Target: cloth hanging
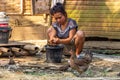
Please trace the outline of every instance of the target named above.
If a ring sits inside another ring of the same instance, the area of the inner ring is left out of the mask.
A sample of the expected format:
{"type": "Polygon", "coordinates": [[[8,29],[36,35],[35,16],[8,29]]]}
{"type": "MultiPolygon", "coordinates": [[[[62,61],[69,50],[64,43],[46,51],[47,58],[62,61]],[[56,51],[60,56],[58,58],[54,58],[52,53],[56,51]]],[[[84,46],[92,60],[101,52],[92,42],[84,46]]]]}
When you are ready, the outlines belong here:
{"type": "Polygon", "coordinates": [[[58,2],[62,3],[63,5],[64,1],[65,0],[51,0],[51,8],[58,2]]]}

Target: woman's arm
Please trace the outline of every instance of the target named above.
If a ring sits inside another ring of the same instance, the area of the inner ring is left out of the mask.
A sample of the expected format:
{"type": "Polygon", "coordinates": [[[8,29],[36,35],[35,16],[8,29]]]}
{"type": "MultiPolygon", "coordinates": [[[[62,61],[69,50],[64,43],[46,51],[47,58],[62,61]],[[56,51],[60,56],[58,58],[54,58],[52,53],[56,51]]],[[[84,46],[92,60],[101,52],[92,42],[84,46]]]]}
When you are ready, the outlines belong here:
{"type": "Polygon", "coordinates": [[[64,39],[56,38],[56,43],[61,44],[59,43],[66,44],[70,43],[70,42],[74,36],[76,32],[76,31],[75,27],[74,29],[71,29],[69,33],[69,37],[64,39]]]}
{"type": "Polygon", "coordinates": [[[55,43],[54,42],[54,38],[56,37],[56,31],[52,26],[49,34],[49,41],[47,41],[51,44],[55,43]]]}

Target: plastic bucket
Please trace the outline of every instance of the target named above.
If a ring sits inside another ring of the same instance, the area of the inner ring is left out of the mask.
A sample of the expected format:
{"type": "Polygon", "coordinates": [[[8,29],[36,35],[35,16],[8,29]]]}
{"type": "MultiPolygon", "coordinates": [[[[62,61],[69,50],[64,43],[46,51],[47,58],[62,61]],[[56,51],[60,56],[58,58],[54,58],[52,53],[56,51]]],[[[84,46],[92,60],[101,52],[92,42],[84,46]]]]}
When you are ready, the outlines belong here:
{"type": "Polygon", "coordinates": [[[0,27],[0,43],[8,43],[9,38],[11,37],[11,33],[12,29],[9,27],[0,27]]]}
{"type": "Polygon", "coordinates": [[[0,23],[0,27],[8,27],[8,23],[0,23]]]}
{"type": "Polygon", "coordinates": [[[46,50],[46,60],[47,62],[56,63],[61,63],[62,56],[63,52],[63,47],[64,49],[63,45],[61,45],[51,46],[47,45],[45,46],[46,50]]]}

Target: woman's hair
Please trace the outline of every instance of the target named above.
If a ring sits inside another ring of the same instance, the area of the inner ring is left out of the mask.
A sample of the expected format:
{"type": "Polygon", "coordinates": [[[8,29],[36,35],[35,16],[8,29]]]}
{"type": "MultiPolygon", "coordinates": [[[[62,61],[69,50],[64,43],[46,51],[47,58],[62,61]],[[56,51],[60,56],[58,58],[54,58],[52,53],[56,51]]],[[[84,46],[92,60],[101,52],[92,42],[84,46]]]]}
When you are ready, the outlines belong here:
{"type": "Polygon", "coordinates": [[[50,10],[50,14],[53,15],[58,12],[60,12],[64,15],[67,16],[66,12],[62,3],[58,2],[59,3],[55,3],[57,4],[53,6],[50,10]]]}

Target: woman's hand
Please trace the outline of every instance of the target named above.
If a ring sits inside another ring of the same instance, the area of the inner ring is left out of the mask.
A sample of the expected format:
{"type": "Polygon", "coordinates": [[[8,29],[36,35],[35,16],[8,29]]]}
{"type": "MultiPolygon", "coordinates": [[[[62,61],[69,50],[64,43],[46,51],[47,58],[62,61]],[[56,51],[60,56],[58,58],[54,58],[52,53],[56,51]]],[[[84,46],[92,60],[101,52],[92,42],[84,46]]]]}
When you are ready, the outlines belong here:
{"type": "Polygon", "coordinates": [[[53,38],[52,38],[48,40],[49,45],[50,44],[53,44],[53,38]]]}
{"type": "Polygon", "coordinates": [[[59,42],[59,38],[53,38],[53,43],[58,44],[59,42]]]}
{"type": "Polygon", "coordinates": [[[58,44],[59,42],[59,38],[52,38],[48,41],[49,43],[50,44],[58,44]]]}

